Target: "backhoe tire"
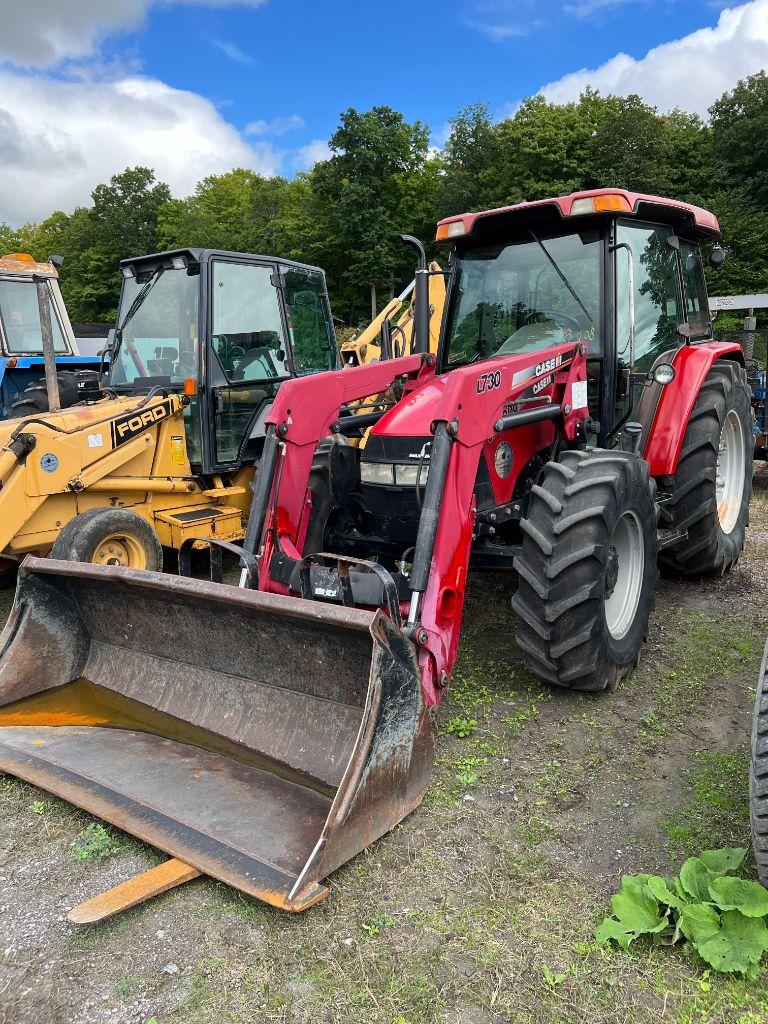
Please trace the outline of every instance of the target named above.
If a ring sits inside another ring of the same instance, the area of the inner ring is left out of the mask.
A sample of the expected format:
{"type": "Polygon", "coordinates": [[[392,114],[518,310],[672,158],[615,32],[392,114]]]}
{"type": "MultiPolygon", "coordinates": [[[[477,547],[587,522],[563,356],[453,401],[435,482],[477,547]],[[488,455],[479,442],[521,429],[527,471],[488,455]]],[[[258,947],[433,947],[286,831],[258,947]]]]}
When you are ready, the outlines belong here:
{"type": "Polygon", "coordinates": [[[659,526],[666,530],[688,529],[688,538],[660,553],[660,564],[666,575],[688,577],[720,576],[729,571],[737,561],[744,546],[752,488],[753,466],[753,445],[751,397],[745,369],[732,360],[720,360],[713,365],[705,379],[690,416],[675,474],[659,480],[660,487],[673,495],[662,503],[659,526]]]}
{"type": "Polygon", "coordinates": [[[155,530],[144,518],[129,510],[109,507],[92,509],[77,515],[65,525],[54,544],[50,554],[53,558],[107,565],[121,565],[136,569],[162,571],[163,559],[162,546],[155,530]]]}
{"type": "MultiPolygon", "coordinates": [[[[28,384],[12,403],[7,413],[8,418],[18,419],[37,416],[49,411],[49,403],[47,387],[44,379],[28,384]]],[[[61,408],[68,408],[82,400],[77,385],[79,376],[83,371],[65,370],[60,370],[57,375],[61,408]]]]}
{"type": "Polygon", "coordinates": [[[581,691],[613,690],[637,663],[646,634],[658,575],[655,500],[655,488],[647,463],[634,453],[596,449],[588,452],[565,451],[558,462],[547,463],[532,490],[527,514],[521,521],[523,543],[514,563],[520,583],[512,605],[519,618],[517,641],[532,672],[550,684],[581,691]]]}
{"type": "Polygon", "coordinates": [[[768,643],[765,650],[757,686],[751,743],[750,784],[750,812],[753,846],[759,881],[768,888],[768,643]]]}

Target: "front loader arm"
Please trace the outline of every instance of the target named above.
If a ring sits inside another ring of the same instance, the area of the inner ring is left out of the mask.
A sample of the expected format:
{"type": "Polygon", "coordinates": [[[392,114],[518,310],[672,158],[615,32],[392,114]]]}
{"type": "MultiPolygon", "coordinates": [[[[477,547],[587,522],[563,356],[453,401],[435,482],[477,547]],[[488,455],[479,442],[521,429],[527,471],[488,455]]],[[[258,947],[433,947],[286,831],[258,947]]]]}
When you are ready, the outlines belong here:
{"type": "Polygon", "coordinates": [[[261,479],[253,505],[249,533],[259,561],[258,589],[287,594],[287,584],[271,577],[272,559],[277,550],[293,559],[301,559],[307,518],[302,515],[311,501],[307,487],[317,441],[328,433],[343,403],[381,392],[399,375],[419,380],[424,387],[438,386],[439,397],[434,407],[435,447],[445,451],[442,465],[433,453],[411,575],[412,598],[408,614],[407,634],[418,645],[423,689],[427,702],[436,705],[456,658],[475,514],[475,484],[483,445],[489,437],[509,433],[535,418],[553,420],[564,442],[575,441],[580,423],[587,417],[586,347],[565,344],[541,353],[498,357],[478,365],[459,368],[437,379],[418,356],[287,382],[279,393],[269,416],[273,456],[265,450],[261,479]]]}

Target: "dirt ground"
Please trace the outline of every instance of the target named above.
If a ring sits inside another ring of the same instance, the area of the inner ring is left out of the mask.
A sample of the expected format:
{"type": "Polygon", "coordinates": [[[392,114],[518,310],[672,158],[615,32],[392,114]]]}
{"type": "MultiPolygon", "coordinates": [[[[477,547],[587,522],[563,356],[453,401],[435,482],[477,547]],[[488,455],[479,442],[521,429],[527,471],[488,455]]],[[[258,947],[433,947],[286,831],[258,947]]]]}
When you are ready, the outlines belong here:
{"type": "Polygon", "coordinates": [[[437,769],[425,803],[403,825],[331,877],[331,897],[302,916],[287,916],[208,879],[193,882],[100,926],[77,930],[64,917],[70,907],[162,859],[161,855],[24,783],[0,775],[0,1020],[5,1024],[192,1024],[228,1022],[367,1022],[379,1024],[497,1024],[644,1024],[648,1022],[768,1024],[767,974],[756,984],[708,973],[685,948],[653,949],[639,942],[627,953],[597,946],[591,936],[623,874],[644,870],[673,874],[685,856],[723,844],[749,846],[747,794],[748,742],[755,681],[768,626],[768,487],[757,485],[746,554],[728,577],[703,583],[660,582],[649,639],[640,668],[615,694],[592,697],[549,691],[528,675],[514,646],[508,579],[476,575],[467,604],[461,655],[450,697],[440,714],[437,769]]]}

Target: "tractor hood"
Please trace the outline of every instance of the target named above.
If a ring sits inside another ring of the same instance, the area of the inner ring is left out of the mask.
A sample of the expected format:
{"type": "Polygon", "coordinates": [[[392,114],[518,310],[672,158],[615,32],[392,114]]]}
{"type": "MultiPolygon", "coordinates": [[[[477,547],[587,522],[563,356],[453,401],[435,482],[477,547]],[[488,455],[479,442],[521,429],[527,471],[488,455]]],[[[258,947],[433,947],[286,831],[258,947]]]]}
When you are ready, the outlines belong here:
{"type": "Polygon", "coordinates": [[[371,429],[369,440],[387,437],[431,437],[431,427],[444,396],[449,374],[444,374],[433,378],[416,389],[406,398],[398,403],[381,418],[371,429]]]}

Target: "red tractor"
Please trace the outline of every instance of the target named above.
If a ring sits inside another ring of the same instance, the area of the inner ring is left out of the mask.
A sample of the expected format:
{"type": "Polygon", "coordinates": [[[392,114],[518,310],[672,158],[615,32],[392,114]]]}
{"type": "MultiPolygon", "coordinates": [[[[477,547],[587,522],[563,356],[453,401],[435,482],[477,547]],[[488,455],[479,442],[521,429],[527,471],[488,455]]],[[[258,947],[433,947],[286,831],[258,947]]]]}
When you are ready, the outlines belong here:
{"type": "Polygon", "coordinates": [[[436,238],[453,246],[438,357],[428,351],[426,288],[429,272],[423,253],[416,279],[417,351],[411,356],[284,382],[271,408],[243,547],[209,541],[239,555],[241,587],[127,569],[27,558],[0,657],[0,767],[71,799],[196,867],[285,909],[301,910],[326,894],[321,879],[412,811],[426,789],[434,753],[430,711],[440,704],[454,667],[469,568],[515,569],[518,642],[535,674],[552,683],[581,690],[611,689],[636,664],[645,638],[658,570],[689,577],[724,574],[743,548],[751,488],[752,413],[741,348],[713,342],[699,245],[712,244],[719,263],[718,224],[712,213],[672,200],[606,189],[445,219],[436,238]]]}

